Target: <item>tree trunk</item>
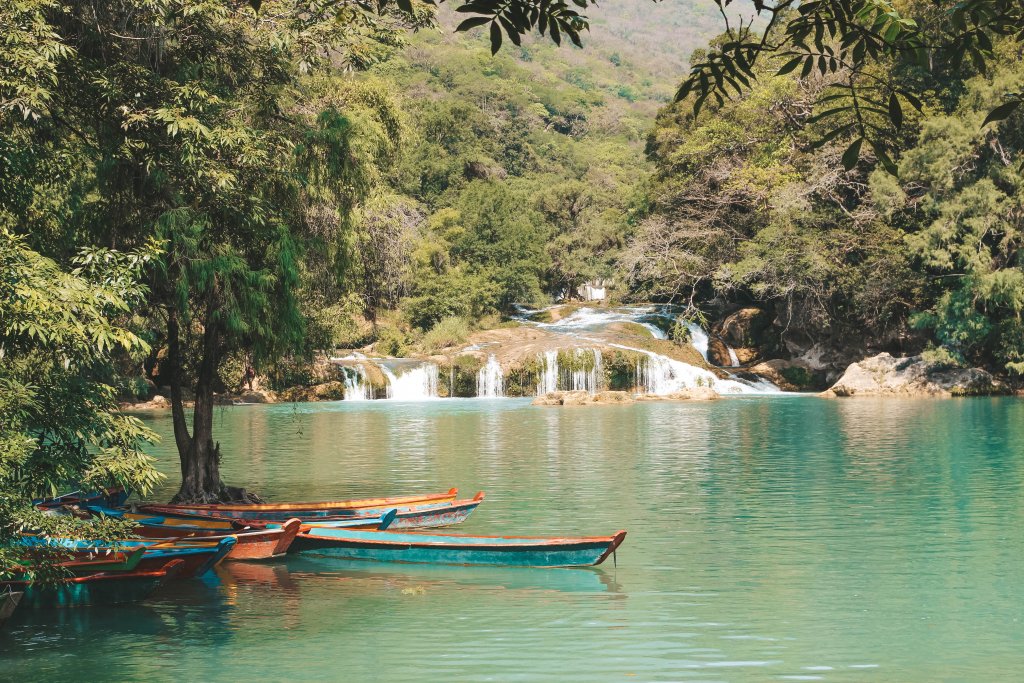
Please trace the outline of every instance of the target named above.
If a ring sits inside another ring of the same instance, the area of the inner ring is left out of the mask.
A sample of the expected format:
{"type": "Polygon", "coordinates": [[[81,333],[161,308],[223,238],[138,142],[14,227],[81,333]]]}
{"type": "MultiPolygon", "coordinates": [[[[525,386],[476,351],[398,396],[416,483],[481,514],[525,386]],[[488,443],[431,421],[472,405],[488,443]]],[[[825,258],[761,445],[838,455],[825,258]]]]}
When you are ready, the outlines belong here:
{"type": "Polygon", "coordinates": [[[168,353],[171,370],[171,397],[175,439],[180,461],[182,480],[181,487],[172,502],[208,503],[229,500],[237,497],[222,483],[219,472],[219,444],[215,444],[212,437],[214,398],[213,392],[219,358],[220,335],[218,325],[208,313],[203,334],[201,357],[195,389],[192,430],[190,435],[185,420],[180,372],[181,360],[177,314],[172,310],[168,322],[168,353]]]}

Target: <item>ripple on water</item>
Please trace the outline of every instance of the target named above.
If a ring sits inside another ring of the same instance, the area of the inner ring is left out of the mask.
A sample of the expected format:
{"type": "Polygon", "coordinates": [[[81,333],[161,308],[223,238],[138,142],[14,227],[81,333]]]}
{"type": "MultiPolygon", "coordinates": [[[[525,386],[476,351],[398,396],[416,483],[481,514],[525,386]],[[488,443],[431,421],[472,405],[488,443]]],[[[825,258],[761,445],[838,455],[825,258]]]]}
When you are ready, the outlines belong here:
{"type": "MultiPolygon", "coordinates": [[[[468,495],[483,488],[488,498],[463,529],[475,533],[606,533],[625,527],[630,533],[614,564],[583,571],[377,565],[298,556],[279,563],[238,563],[209,581],[179,583],[145,607],[17,616],[0,637],[0,679],[88,678],[90,672],[128,671],[139,680],[335,680],[459,680],[541,681],[698,680],[1011,680],[1024,668],[1022,507],[1024,404],[1014,399],[947,401],[831,401],[790,398],[724,400],[709,404],[643,404],[612,409],[535,409],[526,401],[437,401],[420,405],[375,402],[224,408],[216,416],[226,478],[279,501],[460,488],[468,495]]],[[[155,450],[171,478],[158,495],[171,494],[176,470],[167,415],[145,418],[167,438],[155,450]]]]}

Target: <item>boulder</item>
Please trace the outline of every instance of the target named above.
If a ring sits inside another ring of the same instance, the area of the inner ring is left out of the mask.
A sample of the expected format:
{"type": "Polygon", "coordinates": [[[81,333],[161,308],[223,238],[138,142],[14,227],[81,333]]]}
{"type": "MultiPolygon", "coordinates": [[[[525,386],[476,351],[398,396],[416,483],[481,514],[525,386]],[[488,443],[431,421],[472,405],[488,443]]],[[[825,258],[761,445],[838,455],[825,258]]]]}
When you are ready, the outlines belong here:
{"type": "Polygon", "coordinates": [[[710,337],[708,347],[708,362],[715,366],[724,367],[731,367],[731,359],[729,354],[727,345],[720,339],[716,337],[710,337]]]}
{"type": "Polygon", "coordinates": [[[726,317],[720,324],[717,331],[725,343],[733,347],[763,347],[773,344],[775,340],[771,338],[772,316],[767,312],[757,307],[747,307],[739,310],[726,317]]]}
{"type": "Polygon", "coordinates": [[[755,380],[766,379],[785,391],[820,391],[826,387],[826,374],[823,370],[815,368],[808,363],[800,359],[788,360],[774,359],[762,362],[745,369],[744,373],[739,373],[742,378],[755,380]]]}
{"type": "Polygon", "coordinates": [[[593,394],[583,391],[558,391],[539,396],[533,401],[533,405],[550,406],[570,406],[626,404],[634,402],[634,398],[629,392],[619,391],[604,391],[593,394]]]}
{"type": "Polygon", "coordinates": [[[927,360],[921,356],[895,358],[886,352],[876,356],[851,364],[840,378],[824,395],[839,397],[863,396],[938,397],[982,395],[1005,393],[1006,387],[986,371],[978,368],[957,368],[927,360]]]}
{"type": "Polygon", "coordinates": [[[233,402],[250,403],[276,403],[276,395],[271,391],[263,389],[255,389],[251,391],[244,391],[234,398],[233,402]]]}
{"type": "Polygon", "coordinates": [[[637,400],[642,401],[710,401],[719,399],[721,396],[713,388],[700,386],[698,387],[687,388],[667,395],[653,395],[649,394],[637,396],[637,400]]]}
{"type": "Polygon", "coordinates": [[[121,403],[120,408],[128,410],[156,410],[167,409],[171,407],[170,401],[165,397],[161,395],[155,395],[150,400],[136,403],[129,402],[121,403]]]}

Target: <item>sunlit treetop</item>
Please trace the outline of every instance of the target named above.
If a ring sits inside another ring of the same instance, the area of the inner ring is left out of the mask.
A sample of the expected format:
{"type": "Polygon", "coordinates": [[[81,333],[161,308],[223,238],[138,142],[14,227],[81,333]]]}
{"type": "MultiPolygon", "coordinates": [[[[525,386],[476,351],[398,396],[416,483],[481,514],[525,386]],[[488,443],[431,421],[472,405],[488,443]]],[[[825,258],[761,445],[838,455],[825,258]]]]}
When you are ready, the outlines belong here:
{"type": "MultiPolygon", "coordinates": [[[[709,0],[720,7],[726,36],[694,64],[677,92],[677,100],[692,99],[695,115],[709,99],[721,103],[732,94],[741,95],[766,68],[778,76],[797,71],[803,78],[815,74],[830,78],[830,85],[822,92],[815,120],[826,120],[830,125],[820,143],[853,137],[842,159],[845,166],[852,169],[867,144],[884,167],[894,173],[896,167],[890,157],[891,138],[904,123],[904,103],[920,111],[922,104],[912,93],[896,84],[891,68],[905,63],[933,67],[938,63],[956,69],[966,60],[983,73],[995,55],[994,46],[1001,41],[1024,42],[1024,4],[1018,0],[936,0],[918,3],[883,0],[780,0],[773,2],[753,0],[754,16],[749,20],[729,21],[731,0],[709,0]],[[929,22],[920,22],[911,17],[918,12],[929,14],[929,22]]],[[[518,46],[524,34],[537,33],[561,45],[563,35],[578,46],[589,25],[586,10],[599,10],[597,0],[449,0],[458,12],[470,15],[456,27],[460,31],[487,26],[493,52],[500,50],[505,37],[518,46]]],[[[985,124],[1005,119],[1024,102],[1024,93],[1013,92],[986,117],[985,124]]],[[[411,13],[419,3],[412,0],[378,0],[358,3],[381,12],[392,5],[411,13]]],[[[433,6],[446,0],[420,0],[433,6]]]]}

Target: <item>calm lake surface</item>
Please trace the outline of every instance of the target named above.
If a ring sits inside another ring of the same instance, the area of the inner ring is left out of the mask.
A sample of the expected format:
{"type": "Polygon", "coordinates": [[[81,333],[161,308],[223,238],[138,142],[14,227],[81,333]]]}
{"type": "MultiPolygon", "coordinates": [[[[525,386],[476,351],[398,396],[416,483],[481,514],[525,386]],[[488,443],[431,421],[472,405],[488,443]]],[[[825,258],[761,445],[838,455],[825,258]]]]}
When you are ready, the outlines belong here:
{"type": "MultiPolygon", "coordinates": [[[[335,498],[460,488],[466,497],[485,489],[488,498],[460,530],[473,533],[606,534],[622,528],[630,532],[614,563],[583,570],[496,569],[357,563],[297,555],[276,563],[233,563],[209,579],[174,583],[143,606],[18,615],[0,635],[0,680],[556,681],[951,681],[1020,680],[1024,663],[1024,402],[1015,399],[915,400],[832,400],[788,396],[731,399],[708,403],[566,408],[533,408],[527,400],[447,400],[410,404],[383,402],[228,407],[216,413],[226,478],[275,500],[335,498]]],[[[144,418],[166,438],[155,450],[170,479],[157,498],[173,494],[177,466],[168,414],[144,418]]]]}

